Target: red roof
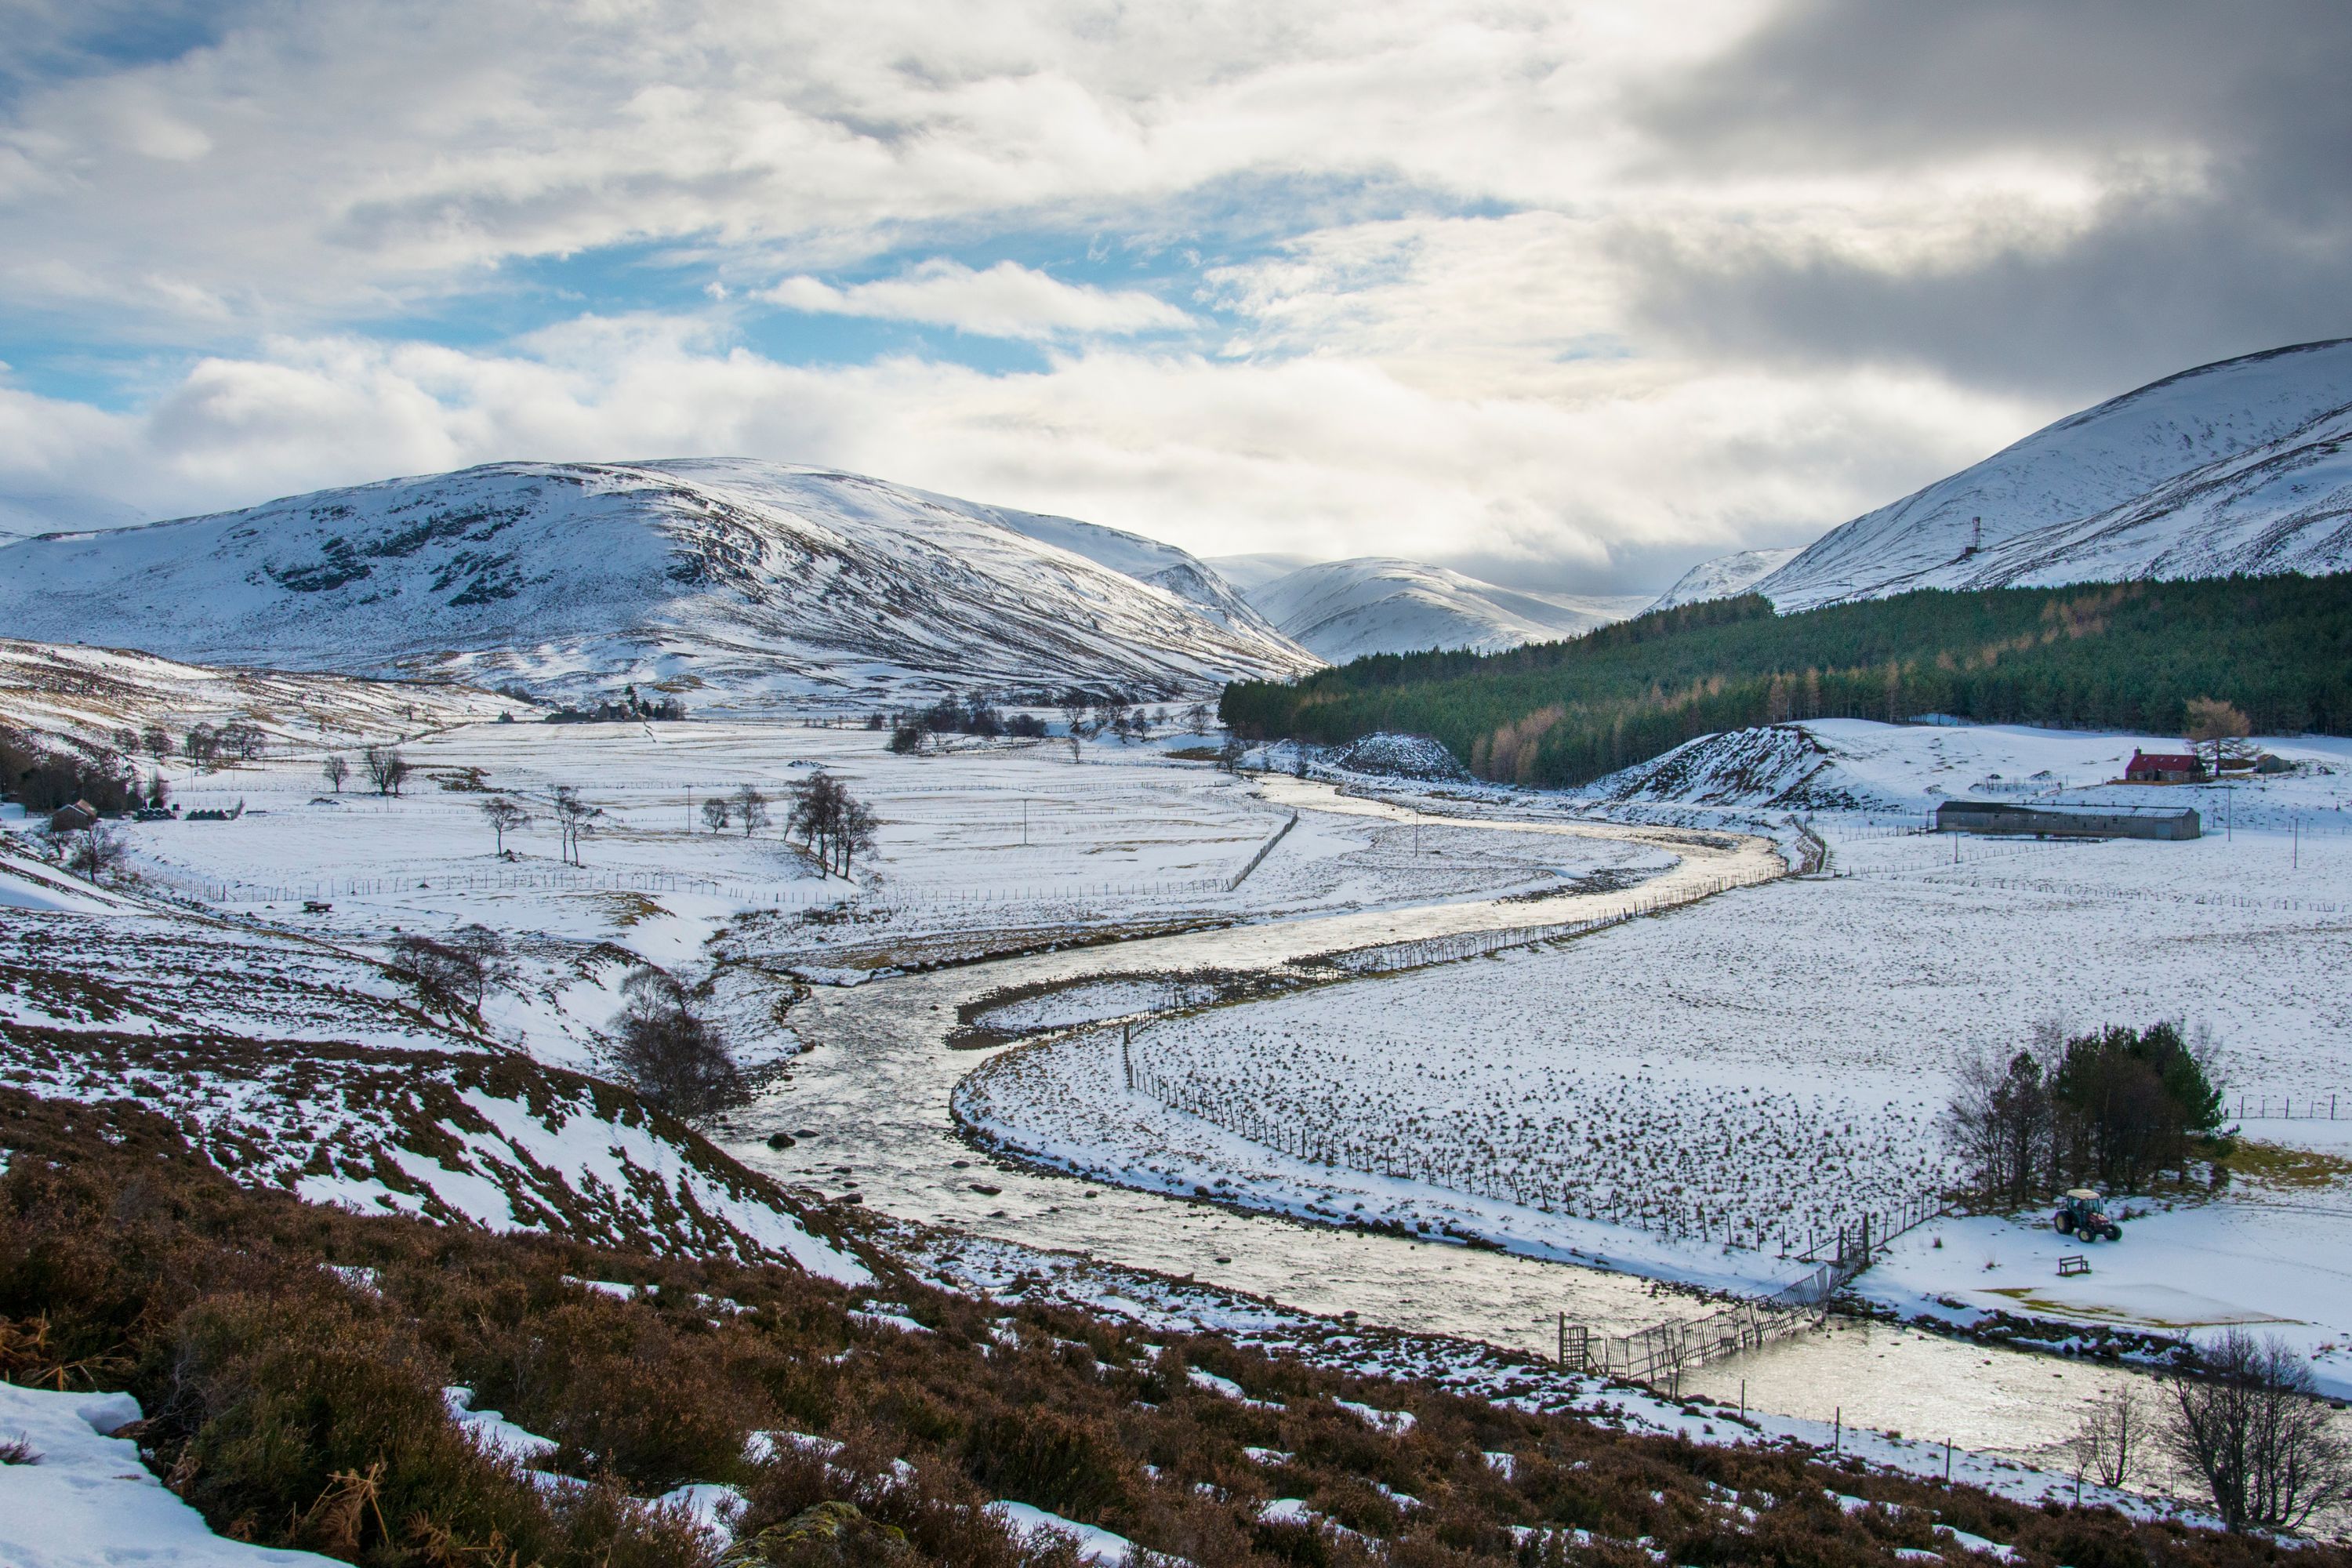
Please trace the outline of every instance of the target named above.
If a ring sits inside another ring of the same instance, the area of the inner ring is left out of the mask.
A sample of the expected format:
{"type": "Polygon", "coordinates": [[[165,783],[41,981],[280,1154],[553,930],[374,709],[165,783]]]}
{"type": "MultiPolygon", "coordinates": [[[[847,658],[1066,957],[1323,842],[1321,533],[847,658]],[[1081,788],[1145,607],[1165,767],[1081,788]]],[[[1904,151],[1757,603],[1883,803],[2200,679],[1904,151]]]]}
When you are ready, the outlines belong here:
{"type": "Polygon", "coordinates": [[[2146,753],[2136,750],[2132,763],[2133,767],[2147,767],[2160,771],[2195,771],[2200,765],[2200,760],[2192,753],[2146,753]]]}

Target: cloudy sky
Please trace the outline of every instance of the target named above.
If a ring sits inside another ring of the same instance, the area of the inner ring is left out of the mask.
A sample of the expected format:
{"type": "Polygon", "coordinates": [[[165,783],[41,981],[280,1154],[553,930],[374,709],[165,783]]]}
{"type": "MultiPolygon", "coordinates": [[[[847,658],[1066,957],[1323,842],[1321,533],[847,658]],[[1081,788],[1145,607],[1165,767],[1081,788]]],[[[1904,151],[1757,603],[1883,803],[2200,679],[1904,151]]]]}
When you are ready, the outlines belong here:
{"type": "Polygon", "coordinates": [[[1408,554],[1527,585],[1640,591],[1728,548],[1801,542],[2080,406],[2187,365],[2352,330],[2352,26],[2336,0],[2238,7],[2135,0],[1939,5],[1757,0],[1614,4],[795,0],[790,5],[470,0],[0,0],[0,497],[73,491],[165,516],[480,460],[739,454],[821,464],[1141,531],[1207,553],[1408,554]]]}

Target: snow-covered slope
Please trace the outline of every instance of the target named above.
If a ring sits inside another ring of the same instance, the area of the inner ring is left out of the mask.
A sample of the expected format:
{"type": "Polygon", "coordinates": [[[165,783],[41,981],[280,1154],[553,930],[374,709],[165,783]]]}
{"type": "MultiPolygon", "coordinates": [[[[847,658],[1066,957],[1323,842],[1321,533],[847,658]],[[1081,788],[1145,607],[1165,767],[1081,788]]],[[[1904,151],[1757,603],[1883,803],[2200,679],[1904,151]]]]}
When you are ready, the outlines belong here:
{"type": "Polygon", "coordinates": [[[1512,591],[1444,568],[1385,558],[1364,558],[1305,566],[1249,591],[1248,598],[1283,634],[1327,661],[1339,663],[1368,655],[1442,648],[1495,652],[1529,643],[1573,637],[1638,612],[1646,602],[1642,596],[1576,596],[1512,591]]]}
{"type": "Polygon", "coordinates": [[[1800,553],[1798,547],[1740,551],[1696,564],[1646,608],[1654,612],[1690,604],[1736,596],[1747,591],[1800,553]]]}
{"type": "Polygon", "coordinates": [[[1284,575],[1316,563],[1312,556],[1286,552],[1255,552],[1206,558],[1206,563],[1224,580],[1245,595],[1284,575]]]}
{"type": "Polygon", "coordinates": [[[8,547],[15,566],[0,575],[0,622],[17,636],[134,646],[175,658],[303,668],[505,681],[556,692],[614,691],[625,680],[683,694],[691,708],[879,701],[915,692],[1082,683],[1164,696],[1208,690],[1232,676],[1289,675],[1313,667],[1313,658],[1253,623],[1225,625],[1186,599],[1031,535],[1070,524],[998,511],[856,476],[736,458],[634,464],[505,464],[304,495],[239,511],[136,528],[36,539],[8,547]]]}
{"type": "Polygon", "coordinates": [[[1141,582],[1162,588],[1228,629],[1275,641],[1287,641],[1251,605],[1234,585],[1209,564],[1173,545],[1104,526],[1059,517],[992,509],[976,509],[1025,536],[1074,553],[1141,582]]]}
{"type": "Polygon", "coordinates": [[[0,545],[19,538],[62,530],[108,529],[135,526],[144,521],[144,514],[127,504],[78,491],[0,487],[0,545]]]}
{"type": "Polygon", "coordinates": [[[344,745],[405,738],[424,731],[496,719],[502,714],[530,717],[529,705],[463,686],[363,680],[344,677],[206,668],[132,651],[0,638],[0,725],[71,742],[84,751],[124,751],[122,732],[160,725],[176,742],[194,723],[250,722],[273,741],[344,745]]]}
{"type": "Polygon", "coordinates": [[[2352,475],[2339,451],[2352,417],[2352,339],[2275,350],[2183,372],[2058,422],[1968,469],[1836,529],[1757,584],[1783,612],[1927,587],[1974,588],[2131,578],[2352,569],[2352,475]]]}

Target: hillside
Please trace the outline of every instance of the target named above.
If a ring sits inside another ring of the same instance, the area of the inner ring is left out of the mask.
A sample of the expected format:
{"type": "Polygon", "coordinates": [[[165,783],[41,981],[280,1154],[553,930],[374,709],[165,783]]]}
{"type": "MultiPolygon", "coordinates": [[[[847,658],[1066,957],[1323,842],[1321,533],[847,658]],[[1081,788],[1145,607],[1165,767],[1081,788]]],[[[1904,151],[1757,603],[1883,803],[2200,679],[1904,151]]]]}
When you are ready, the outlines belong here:
{"type": "Polygon", "coordinates": [[[2263,734],[2352,731],[2352,574],[2127,584],[2075,589],[1933,590],[1781,616],[1756,595],[1654,613],[1563,643],[1495,655],[1445,654],[1378,658],[1289,684],[1244,683],[1227,689],[1221,712],[1242,733],[1339,744],[1381,731],[1433,734],[1483,778],[1553,786],[1579,785],[1706,734],[1794,720],[1844,716],[1896,720],[1939,713],[1987,722],[2048,724],[2178,733],[2189,699],[2212,696],[2237,704],[2263,734]]]}
{"type": "Polygon", "coordinates": [[[396,739],[428,730],[531,713],[529,704],[472,688],[192,665],[130,650],[0,638],[0,726],[64,742],[85,754],[133,752],[124,735],[157,726],[176,744],[193,724],[250,723],[272,742],[350,745],[396,739]]]}
{"type": "Polygon", "coordinates": [[[2320,574],[2352,569],[2352,479],[2339,449],[2352,419],[2352,339],[2272,350],[2183,372],[2061,420],[1969,468],[1837,528],[1754,585],[1783,612],[1929,587],[1976,588],[2288,572],[2320,574]]]}
{"type": "Polygon", "coordinates": [[[1684,605],[1731,597],[1748,592],[1756,584],[1801,553],[1797,547],[1738,552],[1701,563],[1690,569],[1646,608],[1651,611],[1674,608],[1684,605]]]}
{"type": "Polygon", "coordinates": [[[1327,661],[1339,664],[1370,654],[1412,652],[1435,648],[1486,652],[1574,637],[1633,613],[1644,603],[1640,596],[1574,596],[1511,591],[1444,568],[1395,559],[1365,558],[1306,565],[1248,590],[1247,598],[1282,634],[1327,661]]]}
{"type": "MultiPolygon", "coordinates": [[[[691,708],[874,703],[913,693],[1078,685],[1165,699],[1240,677],[1300,673],[1315,660],[1252,621],[1201,605],[1025,532],[1072,537],[1086,525],[1007,513],[847,474],[733,458],[639,464],[504,464],[320,492],[237,511],[137,528],[44,537],[6,547],[11,568],[0,574],[0,621],[19,636],[139,647],[173,658],[502,684],[557,694],[612,692],[626,681],[681,695],[691,708]]],[[[1131,549],[1159,560],[1165,548],[1133,540],[1131,549]]]]}

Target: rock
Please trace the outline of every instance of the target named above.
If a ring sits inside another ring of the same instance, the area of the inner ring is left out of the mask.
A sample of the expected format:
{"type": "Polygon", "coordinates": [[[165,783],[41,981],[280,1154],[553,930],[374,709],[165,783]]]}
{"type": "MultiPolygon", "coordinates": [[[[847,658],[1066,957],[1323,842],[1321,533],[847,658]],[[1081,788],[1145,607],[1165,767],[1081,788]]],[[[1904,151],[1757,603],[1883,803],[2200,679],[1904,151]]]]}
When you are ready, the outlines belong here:
{"type": "Polygon", "coordinates": [[[766,1141],[768,1147],[776,1150],[782,1150],[793,1147],[797,1140],[791,1134],[782,1131],[770,1134],[766,1141]]]}
{"type": "Polygon", "coordinates": [[[868,1518],[854,1504],[830,1500],[814,1505],[783,1522],[736,1542],[719,1559],[719,1568],[869,1568],[913,1562],[915,1555],[900,1530],[868,1518]]]}

